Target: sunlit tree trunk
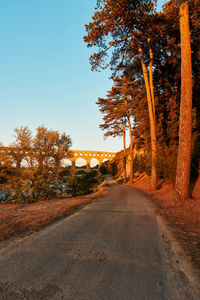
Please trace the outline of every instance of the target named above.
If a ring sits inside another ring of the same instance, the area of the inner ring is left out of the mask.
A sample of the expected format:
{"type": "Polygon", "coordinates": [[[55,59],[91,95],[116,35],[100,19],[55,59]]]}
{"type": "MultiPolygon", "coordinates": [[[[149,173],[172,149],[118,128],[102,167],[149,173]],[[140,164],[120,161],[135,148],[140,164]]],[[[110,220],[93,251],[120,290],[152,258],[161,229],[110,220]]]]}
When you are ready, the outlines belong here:
{"type": "Polygon", "coordinates": [[[126,124],[124,123],[122,123],[123,138],[123,142],[124,156],[123,164],[124,176],[124,183],[126,183],[127,174],[126,173],[126,124]]]}
{"type": "Polygon", "coordinates": [[[190,38],[189,17],[188,0],[180,4],[179,12],[180,18],[180,27],[181,49],[181,100],[180,109],[179,132],[179,143],[177,163],[176,178],[174,195],[174,199],[175,203],[184,201],[188,198],[189,190],[190,171],[191,155],[191,148],[192,126],[192,76],[191,53],[191,42],[190,38]]]}
{"type": "Polygon", "coordinates": [[[133,183],[133,138],[131,124],[129,115],[127,115],[128,125],[129,129],[130,141],[130,182],[133,183]]]}
{"type": "Polygon", "coordinates": [[[152,141],[151,139],[152,149],[152,161],[151,180],[151,185],[154,190],[157,188],[157,177],[156,168],[157,150],[157,145],[156,126],[155,105],[154,91],[153,78],[153,54],[152,49],[150,43],[150,39],[148,39],[149,45],[149,54],[150,58],[149,69],[149,78],[151,97],[151,102],[152,112],[153,118],[151,126],[151,135],[152,141]]]}
{"type": "Polygon", "coordinates": [[[150,59],[149,66],[149,80],[150,86],[151,98],[152,108],[154,120],[156,119],[155,116],[155,100],[154,93],[153,76],[153,54],[150,42],[150,38],[148,38],[149,48],[149,55],[150,59]]]}
{"type": "Polygon", "coordinates": [[[157,187],[157,174],[156,169],[157,149],[157,143],[156,130],[155,109],[154,99],[153,86],[153,80],[152,65],[150,64],[149,72],[151,80],[149,80],[148,75],[147,69],[145,63],[143,59],[142,49],[139,45],[138,49],[140,56],[142,68],[145,84],[146,91],[147,97],[148,107],[150,123],[151,144],[151,154],[152,159],[151,166],[151,187],[154,191],[157,187]],[[152,97],[153,94],[153,99],[152,97]]]}

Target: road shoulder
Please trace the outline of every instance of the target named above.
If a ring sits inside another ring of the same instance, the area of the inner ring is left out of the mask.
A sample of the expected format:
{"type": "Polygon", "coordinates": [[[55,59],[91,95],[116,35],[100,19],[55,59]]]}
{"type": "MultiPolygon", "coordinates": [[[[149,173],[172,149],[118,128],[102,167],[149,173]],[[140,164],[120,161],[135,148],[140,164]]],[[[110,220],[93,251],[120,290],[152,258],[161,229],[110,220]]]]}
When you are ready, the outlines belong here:
{"type": "Polygon", "coordinates": [[[191,202],[185,203],[181,206],[174,206],[172,203],[172,187],[168,185],[153,193],[150,190],[150,185],[146,185],[147,179],[144,185],[136,183],[129,185],[140,192],[142,196],[146,195],[152,202],[155,208],[155,215],[160,232],[161,238],[163,238],[168,246],[174,267],[174,268],[179,270],[183,276],[185,276],[193,288],[194,294],[200,295],[200,242],[199,238],[200,234],[200,230],[199,223],[195,221],[200,217],[196,214],[200,211],[194,208],[200,204],[191,199],[191,202]]]}
{"type": "Polygon", "coordinates": [[[104,188],[103,190],[84,196],[78,197],[69,198],[61,199],[53,199],[49,200],[39,201],[35,203],[27,204],[0,204],[0,250],[5,248],[12,244],[16,241],[20,240],[24,237],[42,229],[49,225],[62,219],[76,212],[80,209],[84,207],[93,201],[104,196],[109,190],[104,188]]]}

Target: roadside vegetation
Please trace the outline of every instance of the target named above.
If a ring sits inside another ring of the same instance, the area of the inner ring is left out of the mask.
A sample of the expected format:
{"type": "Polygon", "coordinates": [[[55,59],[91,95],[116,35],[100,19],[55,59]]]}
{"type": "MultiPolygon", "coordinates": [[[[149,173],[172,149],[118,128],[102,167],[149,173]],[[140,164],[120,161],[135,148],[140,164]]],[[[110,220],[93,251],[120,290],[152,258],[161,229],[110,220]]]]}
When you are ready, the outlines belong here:
{"type": "Polygon", "coordinates": [[[66,133],[61,134],[57,131],[49,130],[42,126],[38,127],[34,137],[26,126],[15,130],[15,141],[8,147],[0,146],[0,217],[0,232],[6,231],[0,238],[5,239],[12,235],[17,235],[23,232],[39,229],[41,224],[47,224],[56,218],[68,214],[70,209],[89,202],[88,197],[104,179],[106,174],[111,174],[116,178],[143,190],[152,196],[157,206],[157,210],[170,224],[191,260],[200,267],[200,228],[199,210],[200,190],[200,101],[199,60],[200,0],[172,0],[165,3],[162,12],[156,12],[156,0],[98,0],[92,19],[86,26],[86,34],[83,40],[95,51],[90,58],[92,70],[102,70],[110,67],[113,85],[104,98],[97,98],[97,104],[104,120],[100,126],[106,136],[123,136],[123,150],[116,155],[114,160],[104,163],[99,169],[88,172],[81,170],[74,176],[69,168],[63,166],[63,160],[71,145],[71,139],[66,133]],[[32,214],[45,207],[44,213],[38,214],[35,221],[32,214]],[[130,144],[127,148],[126,136],[128,132],[130,144]],[[73,198],[73,206],[69,205],[73,198]]]}
{"type": "Polygon", "coordinates": [[[28,203],[35,202],[42,199],[45,200],[55,198],[64,198],[72,196],[90,194],[99,183],[100,183],[102,179],[100,175],[95,169],[90,172],[80,171],[73,175],[70,168],[64,165],[66,154],[71,145],[71,138],[64,133],[62,135],[57,131],[49,130],[43,126],[37,128],[36,136],[32,136],[31,132],[26,126],[15,130],[15,141],[8,147],[0,146],[0,202],[21,203],[28,203]]]}
{"type": "Polygon", "coordinates": [[[200,150],[200,111],[199,92],[200,88],[199,81],[199,24],[198,17],[200,13],[200,2],[193,0],[186,1],[172,0],[165,3],[162,12],[156,12],[156,1],[150,0],[137,1],[119,0],[97,1],[97,6],[91,21],[86,26],[86,33],[84,40],[89,48],[94,48],[94,52],[90,58],[92,70],[102,70],[109,67],[111,71],[114,86],[107,92],[106,98],[99,98],[97,103],[103,115],[103,123],[99,126],[105,132],[105,136],[123,136],[123,166],[124,182],[127,180],[126,167],[129,160],[129,181],[133,182],[136,171],[145,172],[151,175],[151,190],[156,190],[159,186],[159,178],[163,178],[174,185],[174,203],[181,203],[189,199],[189,188],[191,181],[197,180],[198,185],[200,150]],[[126,132],[128,128],[130,144],[128,151],[126,144],[126,132]]]}
{"type": "MultiPolygon", "coordinates": [[[[97,71],[110,68],[113,85],[104,98],[98,98],[97,104],[103,116],[103,120],[99,127],[104,131],[104,136],[123,136],[123,150],[116,155],[113,162],[117,167],[116,178],[123,178],[123,181],[150,194],[157,208],[157,212],[162,215],[173,230],[188,257],[200,271],[200,229],[199,225],[200,193],[200,103],[199,60],[200,0],[174,0],[166,1],[161,12],[156,12],[156,0],[118,0],[99,0],[91,21],[86,26],[86,33],[84,40],[94,51],[90,57],[91,69],[97,71]],[[126,136],[128,130],[130,144],[128,148],[126,144],[126,136]]],[[[109,163],[103,167],[109,167],[109,163]]]]}

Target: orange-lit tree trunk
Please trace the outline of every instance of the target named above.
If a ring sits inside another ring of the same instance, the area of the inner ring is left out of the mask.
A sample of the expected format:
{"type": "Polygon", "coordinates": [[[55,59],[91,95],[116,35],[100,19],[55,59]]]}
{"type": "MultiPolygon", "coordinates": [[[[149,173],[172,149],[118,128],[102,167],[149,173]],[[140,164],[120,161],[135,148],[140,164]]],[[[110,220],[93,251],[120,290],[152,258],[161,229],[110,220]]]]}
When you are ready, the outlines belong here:
{"type": "Polygon", "coordinates": [[[152,153],[152,161],[151,180],[151,185],[154,190],[157,188],[157,174],[156,169],[157,149],[157,145],[156,126],[155,107],[154,89],[153,80],[153,54],[152,49],[150,43],[150,39],[148,39],[149,47],[149,54],[150,58],[149,69],[149,78],[151,97],[152,117],[151,131],[151,135],[152,153]]]}
{"type": "Polygon", "coordinates": [[[184,201],[188,198],[189,190],[190,171],[191,155],[191,148],[192,126],[192,76],[191,53],[190,28],[189,27],[189,17],[188,0],[180,4],[179,12],[180,18],[180,27],[181,49],[181,100],[180,109],[179,132],[179,143],[177,163],[176,178],[174,195],[174,199],[175,203],[184,201]]]}
{"type": "Polygon", "coordinates": [[[151,187],[154,191],[157,187],[157,174],[156,169],[157,149],[157,141],[156,130],[155,109],[154,97],[153,84],[153,78],[152,65],[153,55],[151,49],[150,52],[150,57],[149,74],[149,78],[148,75],[147,69],[143,58],[142,48],[138,45],[138,49],[140,56],[142,68],[144,79],[147,97],[149,115],[150,123],[151,144],[151,154],[152,159],[151,166],[151,187]]]}
{"type": "Polygon", "coordinates": [[[132,184],[133,180],[133,138],[131,124],[129,115],[127,115],[128,126],[129,130],[130,140],[130,181],[132,184]]]}
{"type": "Polygon", "coordinates": [[[126,125],[123,121],[122,125],[123,137],[123,141],[124,157],[123,161],[124,177],[124,182],[125,184],[127,179],[126,168],[126,125]]]}

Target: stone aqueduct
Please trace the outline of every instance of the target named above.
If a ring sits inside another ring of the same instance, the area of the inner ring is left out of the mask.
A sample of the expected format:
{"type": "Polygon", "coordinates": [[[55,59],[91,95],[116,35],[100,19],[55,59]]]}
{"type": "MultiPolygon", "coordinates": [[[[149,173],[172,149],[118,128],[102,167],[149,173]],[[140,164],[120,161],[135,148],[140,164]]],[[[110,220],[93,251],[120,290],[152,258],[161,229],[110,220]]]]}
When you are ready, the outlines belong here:
{"type": "MultiPolygon", "coordinates": [[[[88,172],[91,168],[90,164],[92,159],[95,158],[97,161],[99,167],[104,161],[109,160],[109,161],[111,160],[115,157],[116,153],[114,152],[96,151],[77,150],[69,150],[66,155],[66,158],[70,160],[72,164],[72,170],[77,170],[76,167],[76,162],[79,158],[83,158],[86,162],[86,169],[88,172]]],[[[80,166],[79,169],[81,169],[80,166]]]]}
{"type": "MultiPolygon", "coordinates": [[[[82,169],[83,168],[87,171],[89,171],[91,169],[91,165],[90,164],[92,159],[95,158],[98,165],[99,166],[106,160],[111,160],[115,157],[116,153],[117,152],[97,151],[96,151],[76,150],[70,150],[66,152],[65,157],[67,159],[71,161],[71,168],[74,173],[76,173],[76,171],[81,169],[81,167],[76,168],[76,162],[79,158],[83,158],[85,161],[86,165],[83,166],[82,169]]],[[[0,149],[0,153],[6,151],[11,152],[9,153],[14,153],[19,150],[12,147],[7,147],[1,146],[0,149]]],[[[23,153],[28,154],[28,153],[30,149],[25,149],[27,150],[20,150],[22,154],[23,153]]]]}

